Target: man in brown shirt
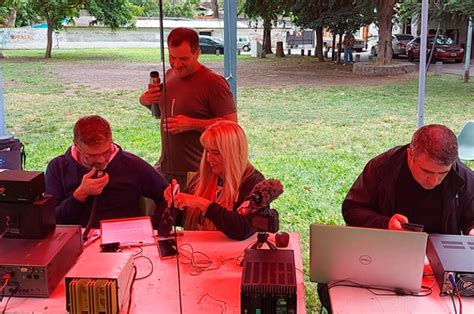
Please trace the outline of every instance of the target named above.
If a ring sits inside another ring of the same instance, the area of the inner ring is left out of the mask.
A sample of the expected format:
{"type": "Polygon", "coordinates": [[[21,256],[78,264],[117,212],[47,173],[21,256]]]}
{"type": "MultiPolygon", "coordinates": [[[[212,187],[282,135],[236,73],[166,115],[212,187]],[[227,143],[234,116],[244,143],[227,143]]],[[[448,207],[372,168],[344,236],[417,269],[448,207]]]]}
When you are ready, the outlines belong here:
{"type": "Polygon", "coordinates": [[[187,28],[176,28],[169,35],[167,40],[168,46],[170,68],[166,74],[166,100],[160,88],[149,88],[140,98],[140,103],[146,107],[158,102],[161,114],[161,137],[162,147],[160,159],[155,166],[169,181],[172,174],[184,188],[186,184],[186,177],[188,172],[197,171],[202,156],[203,148],[199,140],[201,133],[210,125],[219,120],[225,119],[237,122],[236,106],[230,89],[224,78],[201,64],[198,59],[200,52],[198,35],[194,30],[187,28]]]}

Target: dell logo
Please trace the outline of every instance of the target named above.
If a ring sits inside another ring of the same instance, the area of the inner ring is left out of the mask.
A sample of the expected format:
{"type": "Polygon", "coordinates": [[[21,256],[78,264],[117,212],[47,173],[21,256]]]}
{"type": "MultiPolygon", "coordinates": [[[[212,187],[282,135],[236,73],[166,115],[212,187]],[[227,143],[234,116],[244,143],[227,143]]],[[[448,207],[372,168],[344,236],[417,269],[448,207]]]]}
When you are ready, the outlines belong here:
{"type": "Polygon", "coordinates": [[[359,262],[363,265],[368,265],[372,263],[372,258],[370,256],[366,255],[363,255],[359,257],[359,262]]]}

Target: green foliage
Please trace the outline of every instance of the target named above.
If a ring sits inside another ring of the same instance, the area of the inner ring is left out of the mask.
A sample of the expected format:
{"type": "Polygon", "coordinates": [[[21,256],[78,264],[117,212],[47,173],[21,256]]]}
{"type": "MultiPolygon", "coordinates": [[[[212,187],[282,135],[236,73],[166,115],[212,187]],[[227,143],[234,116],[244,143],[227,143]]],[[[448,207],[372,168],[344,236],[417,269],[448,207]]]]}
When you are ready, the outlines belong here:
{"type": "Polygon", "coordinates": [[[48,27],[52,26],[54,30],[58,30],[62,28],[61,21],[66,18],[71,18],[79,16],[79,11],[83,6],[82,0],[28,0],[30,7],[42,18],[48,23],[48,27]]]}
{"type": "MultiPolygon", "coordinates": [[[[169,17],[192,17],[197,14],[196,10],[199,5],[199,0],[163,0],[163,12],[164,16],[169,17]]],[[[134,12],[136,13],[135,16],[155,17],[159,16],[159,8],[157,0],[131,0],[132,5],[137,8],[134,12]]]]}
{"type": "Polygon", "coordinates": [[[293,0],[291,10],[296,24],[305,28],[326,28],[337,34],[341,34],[347,32],[353,33],[362,26],[372,23],[376,18],[373,5],[366,1],[327,1],[297,0],[293,0]]]}
{"type": "Polygon", "coordinates": [[[38,15],[28,3],[28,0],[21,0],[20,2],[20,6],[18,7],[16,21],[15,25],[16,27],[20,27],[32,25],[41,21],[41,20],[38,15]]]}
{"type": "Polygon", "coordinates": [[[164,16],[173,17],[192,17],[197,15],[196,11],[199,5],[199,0],[194,0],[176,1],[173,5],[173,0],[169,1],[164,1],[163,6],[164,16]]]}
{"type": "MultiPolygon", "coordinates": [[[[474,1],[470,0],[440,0],[438,1],[429,1],[429,12],[428,17],[430,20],[442,23],[454,19],[461,17],[474,17],[474,1]]],[[[400,20],[404,22],[408,21],[412,18],[414,13],[421,15],[421,0],[402,0],[397,10],[400,20]]]]}
{"type": "Polygon", "coordinates": [[[125,25],[132,26],[128,23],[130,23],[133,17],[131,13],[132,6],[130,4],[128,0],[110,0],[106,1],[102,0],[86,0],[85,6],[88,10],[96,19],[92,24],[96,24],[100,23],[104,24],[108,26],[113,30],[125,25]]]}
{"type": "Polygon", "coordinates": [[[289,11],[289,9],[291,2],[288,0],[247,0],[244,5],[244,12],[249,18],[256,19],[260,17],[265,20],[276,22],[280,16],[286,16],[289,11]]]}

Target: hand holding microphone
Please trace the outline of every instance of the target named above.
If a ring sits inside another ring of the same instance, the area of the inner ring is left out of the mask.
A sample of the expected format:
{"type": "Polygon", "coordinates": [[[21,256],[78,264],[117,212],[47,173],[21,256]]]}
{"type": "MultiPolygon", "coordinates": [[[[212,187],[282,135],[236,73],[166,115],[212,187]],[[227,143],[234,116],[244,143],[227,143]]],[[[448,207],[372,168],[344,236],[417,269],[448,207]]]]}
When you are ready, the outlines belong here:
{"type": "Polygon", "coordinates": [[[95,195],[100,195],[105,187],[109,181],[109,175],[105,172],[94,167],[90,171],[83,176],[81,183],[74,193],[74,197],[80,201],[84,202],[88,196],[95,195]]]}
{"type": "Polygon", "coordinates": [[[148,86],[148,89],[147,94],[149,90],[152,97],[153,95],[153,99],[151,99],[151,108],[152,116],[156,118],[160,118],[161,114],[158,101],[161,94],[163,84],[162,84],[160,79],[159,72],[157,71],[151,71],[150,74],[150,82],[148,86]]]}

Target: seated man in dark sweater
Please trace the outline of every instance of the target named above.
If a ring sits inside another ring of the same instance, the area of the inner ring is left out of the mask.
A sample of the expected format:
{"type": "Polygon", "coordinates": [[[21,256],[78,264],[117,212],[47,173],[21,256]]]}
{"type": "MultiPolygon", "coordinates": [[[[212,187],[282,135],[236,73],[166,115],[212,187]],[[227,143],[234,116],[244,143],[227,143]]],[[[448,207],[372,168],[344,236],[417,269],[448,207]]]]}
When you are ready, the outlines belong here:
{"type": "MultiPolygon", "coordinates": [[[[422,127],[415,132],[410,144],[393,148],[369,161],[350,189],[342,205],[342,214],[347,225],[354,226],[405,231],[402,224],[410,222],[423,225],[425,232],[430,233],[474,235],[474,173],[461,162],[458,158],[457,138],[451,130],[442,125],[433,124],[422,127]]],[[[327,285],[318,284],[318,292],[322,305],[331,312],[329,304],[327,285]]]]}
{"type": "Polygon", "coordinates": [[[139,208],[139,203],[141,196],[152,198],[156,203],[163,202],[163,192],[167,185],[166,180],[149,164],[137,156],[123,150],[112,141],[112,133],[109,123],[100,116],[87,116],[78,120],[74,127],[74,143],[64,154],[53,159],[49,164],[46,171],[46,193],[53,195],[56,206],[56,219],[59,224],[79,224],[85,227],[88,223],[92,206],[95,198],[97,206],[95,218],[91,226],[97,228],[103,219],[134,217],[144,215],[139,208]]]}
{"type": "Polygon", "coordinates": [[[349,191],[342,205],[342,213],[347,225],[395,230],[404,230],[401,224],[409,222],[424,225],[424,232],[432,233],[474,235],[474,173],[461,162],[458,158],[457,138],[453,132],[445,126],[433,124],[425,126],[416,131],[409,145],[394,148],[370,160],[349,191]]]}

